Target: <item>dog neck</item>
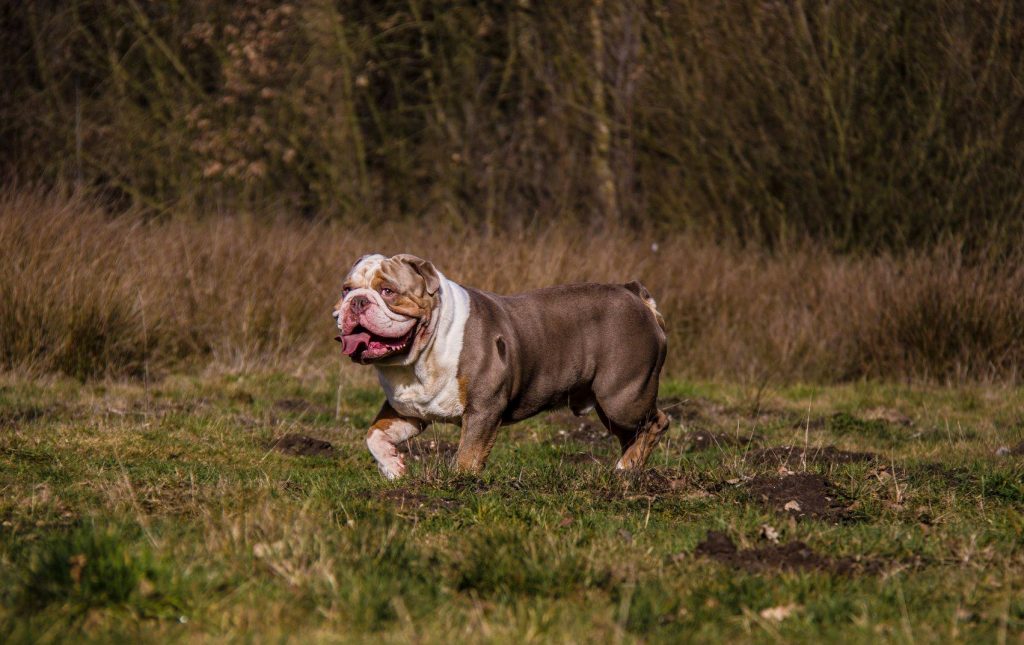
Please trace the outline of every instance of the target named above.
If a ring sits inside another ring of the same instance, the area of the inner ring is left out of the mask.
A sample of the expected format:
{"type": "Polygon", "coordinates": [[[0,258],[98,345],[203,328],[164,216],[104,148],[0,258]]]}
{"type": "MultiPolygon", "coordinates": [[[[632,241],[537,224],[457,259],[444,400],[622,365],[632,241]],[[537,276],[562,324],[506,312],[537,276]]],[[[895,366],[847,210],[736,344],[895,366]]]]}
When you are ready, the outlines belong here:
{"type": "Polygon", "coordinates": [[[439,304],[432,313],[428,340],[414,361],[407,365],[375,365],[379,380],[390,403],[400,414],[429,419],[449,419],[461,416],[463,405],[458,393],[457,373],[463,342],[463,335],[470,304],[468,293],[462,286],[440,275],[439,304]]]}

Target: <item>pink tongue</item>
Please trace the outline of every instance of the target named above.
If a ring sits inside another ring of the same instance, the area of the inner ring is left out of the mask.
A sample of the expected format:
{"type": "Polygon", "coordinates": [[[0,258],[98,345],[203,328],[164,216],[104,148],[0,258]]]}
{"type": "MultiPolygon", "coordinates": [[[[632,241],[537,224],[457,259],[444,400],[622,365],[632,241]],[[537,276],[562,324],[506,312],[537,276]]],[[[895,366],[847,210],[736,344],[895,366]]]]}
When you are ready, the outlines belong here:
{"type": "Polygon", "coordinates": [[[342,349],[344,354],[351,355],[357,351],[363,345],[368,346],[371,337],[369,333],[365,332],[361,332],[359,333],[351,334],[340,337],[343,347],[342,349]]]}

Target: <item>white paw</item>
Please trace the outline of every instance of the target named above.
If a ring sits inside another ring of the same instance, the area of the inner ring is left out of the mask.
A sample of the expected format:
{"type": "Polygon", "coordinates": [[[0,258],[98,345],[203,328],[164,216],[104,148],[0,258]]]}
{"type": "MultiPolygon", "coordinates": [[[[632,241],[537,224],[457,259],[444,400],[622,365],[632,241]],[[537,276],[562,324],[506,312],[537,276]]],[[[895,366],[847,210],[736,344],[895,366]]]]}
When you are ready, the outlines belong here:
{"type": "Polygon", "coordinates": [[[378,468],[381,474],[387,479],[392,481],[400,478],[404,476],[406,471],[406,466],[400,457],[390,461],[390,463],[378,462],[378,468]]]}

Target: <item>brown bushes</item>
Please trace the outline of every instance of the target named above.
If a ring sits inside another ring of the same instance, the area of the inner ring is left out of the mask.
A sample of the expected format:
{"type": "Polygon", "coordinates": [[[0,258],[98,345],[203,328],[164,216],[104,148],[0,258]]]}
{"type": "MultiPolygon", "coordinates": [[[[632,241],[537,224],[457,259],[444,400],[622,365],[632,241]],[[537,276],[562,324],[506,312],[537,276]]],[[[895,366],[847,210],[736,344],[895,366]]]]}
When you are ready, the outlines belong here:
{"type": "Polygon", "coordinates": [[[677,376],[736,378],[777,382],[860,378],[995,379],[1017,381],[1024,349],[1024,253],[965,257],[954,243],[907,255],[839,256],[808,247],[773,252],[715,244],[688,233],[660,237],[615,227],[587,230],[564,223],[537,230],[486,234],[437,225],[350,226],[237,216],[204,219],[182,216],[156,222],[139,216],[108,217],[86,200],[20,193],[0,197],[0,360],[5,368],[61,371],[81,377],[216,364],[239,368],[255,365],[332,364],[336,359],[330,313],[342,275],[354,259],[366,251],[413,252],[429,258],[453,280],[503,293],[570,281],[643,281],[656,297],[669,325],[671,352],[666,371],[677,376]]]}

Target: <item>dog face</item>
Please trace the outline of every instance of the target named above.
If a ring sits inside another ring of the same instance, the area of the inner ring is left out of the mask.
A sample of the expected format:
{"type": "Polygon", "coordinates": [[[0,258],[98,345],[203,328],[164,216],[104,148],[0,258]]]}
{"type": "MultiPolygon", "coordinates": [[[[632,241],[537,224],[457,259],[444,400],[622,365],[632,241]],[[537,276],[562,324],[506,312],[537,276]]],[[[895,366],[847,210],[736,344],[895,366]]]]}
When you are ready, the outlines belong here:
{"type": "Polygon", "coordinates": [[[440,276],[431,263],[412,255],[402,254],[388,258],[378,253],[361,257],[350,269],[344,281],[341,298],[335,306],[333,314],[341,334],[336,338],[342,345],[342,351],[358,363],[409,364],[415,361],[429,337],[431,316],[439,301],[440,276]]]}

